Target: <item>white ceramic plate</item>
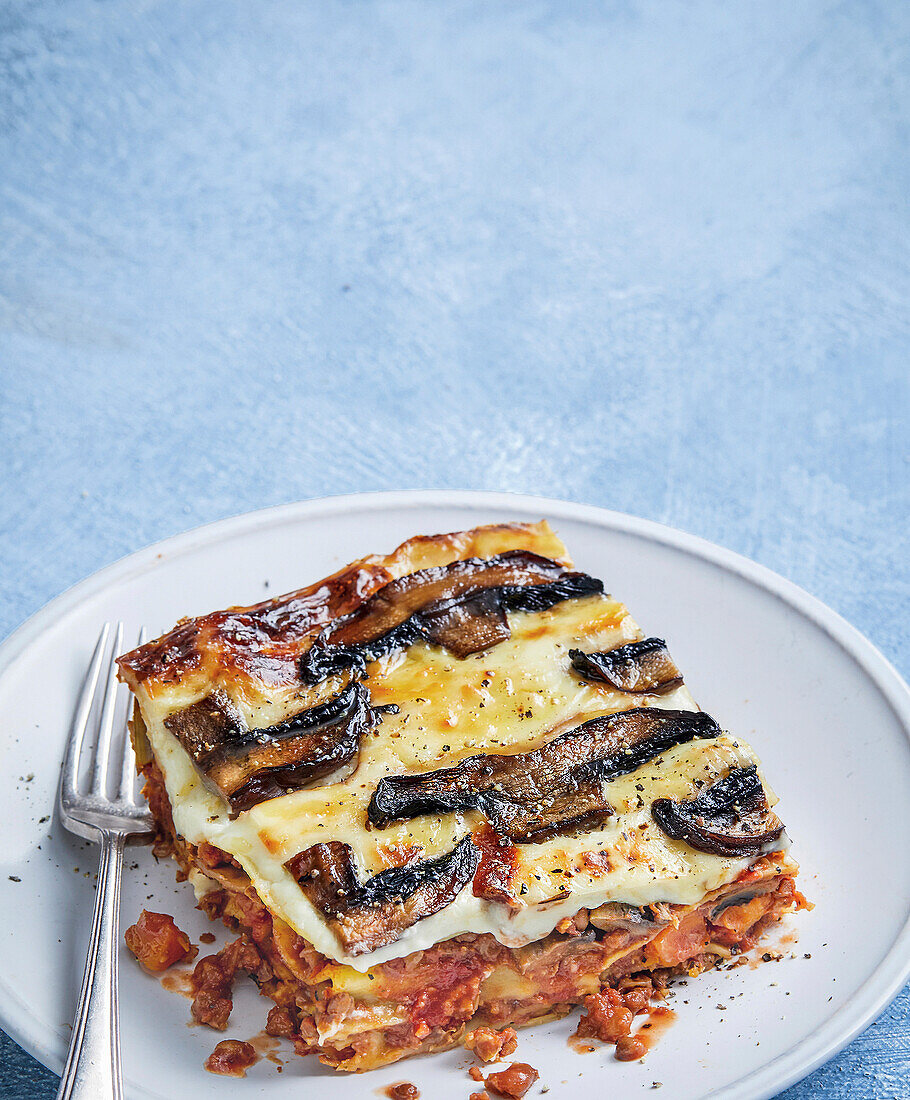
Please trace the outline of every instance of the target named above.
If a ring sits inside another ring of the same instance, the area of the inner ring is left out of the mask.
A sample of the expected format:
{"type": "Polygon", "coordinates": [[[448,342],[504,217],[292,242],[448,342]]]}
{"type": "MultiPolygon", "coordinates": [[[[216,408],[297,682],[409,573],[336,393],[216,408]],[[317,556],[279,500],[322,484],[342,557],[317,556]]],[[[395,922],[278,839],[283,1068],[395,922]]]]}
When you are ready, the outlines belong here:
{"type": "MultiPolygon", "coordinates": [[[[489,521],[550,519],[581,568],[603,578],[608,589],[627,602],[646,631],[666,637],[699,703],[730,729],[744,732],[762,757],[802,867],[801,886],[817,907],[792,919],[800,938],[783,962],[699,977],[677,993],[678,1020],[643,1063],[618,1064],[606,1048],[583,1057],[567,1047],[572,1020],[521,1032],[518,1057],[537,1067],[550,1097],[636,1096],[660,1081],[671,1100],[712,1096],[750,1100],[772,1096],[834,1054],[873,1019],[897,993],[910,972],[910,742],[910,694],[892,666],[847,623],[794,585],[735,554],[650,522],[575,504],[501,494],[424,492],[337,497],[258,512],[204,527],[139,552],[84,581],[40,611],[0,648],[0,804],[3,808],[3,843],[0,858],[0,1023],[19,1043],[58,1073],[62,1065],[80,977],[93,897],[94,854],[49,820],[63,745],[83,673],[101,621],[122,619],[160,633],[180,617],[291,590],[364,553],[388,550],[411,534],[458,529],[489,521]]],[[[419,1059],[366,1076],[333,1076],[311,1059],[287,1058],[283,1071],[264,1059],[242,1080],[212,1077],[201,1066],[219,1036],[207,1029],[187,1027],[189,1003],[141,972],[123,949],[120,1014],[127,1096],[166,1098],[185,1096],[299,1098],[313,1075],[327,1100],[368,1096],[394,1080],[410,1079],[427,1098],[464,1100],[472,1088],[464,1051],[419,1059]]],[[[194,937],[211,925],[194,910],[191,889],[175,885],[172,865],[157,866],[147,848],[128,851],[122,912],[128,924],[144,906],[171,913],[194,937]]],[[[227,1037],[249,1038],[261,1028],[268,1005],[250,990],[239,996],[227,1037]]]]}

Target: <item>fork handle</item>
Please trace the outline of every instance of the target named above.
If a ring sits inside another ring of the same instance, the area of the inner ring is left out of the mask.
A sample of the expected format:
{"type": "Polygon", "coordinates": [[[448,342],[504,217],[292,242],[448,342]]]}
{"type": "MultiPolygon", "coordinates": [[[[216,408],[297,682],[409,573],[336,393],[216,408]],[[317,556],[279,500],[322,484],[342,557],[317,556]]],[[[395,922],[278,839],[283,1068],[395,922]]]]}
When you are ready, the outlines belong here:
{"type": "Polygon", "coordinates": [[[123,834],[104,832],[90,940],[69,1050],[56,1100],[122,1100],[122,1088],[118,1012],[118,983],[119,908],[122,856],[125,838],[123,834]]]}

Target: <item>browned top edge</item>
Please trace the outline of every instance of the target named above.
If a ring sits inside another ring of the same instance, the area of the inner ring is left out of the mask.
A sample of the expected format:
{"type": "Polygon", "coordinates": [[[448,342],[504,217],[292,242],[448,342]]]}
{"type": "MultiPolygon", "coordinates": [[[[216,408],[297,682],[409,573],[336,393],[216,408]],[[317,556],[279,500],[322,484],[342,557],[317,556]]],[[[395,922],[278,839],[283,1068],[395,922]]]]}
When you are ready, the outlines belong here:
{"type": "Polygon", "coordinates": [[[387,582],[414,571],[476,556],[485,558],[510,549],[529,549],[567,565],[571,564],[564,547],[545,520],[535,524],[518,523],[490,524],[463,531],[410,537],[388,555],[362,557],[333,574],[300,589],[247,607],[234,607],[183,620],[164,635],[119,657],[120,677],[134,689],[142,683],[147,690],[179,682],[186,674],[197,671],[214,679],[217,672],[248,677],[267,685],[288,685],[297,681],[296,660],[305,646],[305,640],[336,617],[349,613],[387,582]]]}

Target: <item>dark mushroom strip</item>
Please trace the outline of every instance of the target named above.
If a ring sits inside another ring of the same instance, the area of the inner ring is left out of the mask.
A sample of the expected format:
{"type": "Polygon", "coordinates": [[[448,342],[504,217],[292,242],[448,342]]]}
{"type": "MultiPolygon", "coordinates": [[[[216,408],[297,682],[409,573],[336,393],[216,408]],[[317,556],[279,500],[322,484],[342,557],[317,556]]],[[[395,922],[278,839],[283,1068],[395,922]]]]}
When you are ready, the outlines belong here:
{"type": "Polygon", "coordinates": [[[173,713],[164,720],[164,724],[177,738],[192,758],[198,763],[221,745],[235,740],[248,729],[241,715],[225,691],[218,689],[197,702],[173,713]]]}
{"type": "Polygon", "coordinates": [[[379,826],[429,813],[440,813],[479,809],[499,834],[521,842],[536,839],[565,828],[580,826],[613,813],[603,793],[603,781],[631,772],[669,748],[696,738],[716,737],[722,730],[705,712],[636,708],[588,720],[531,752],[513,755],[479,755],[463,759],[457,766],[420,775],[401,775],[381,779],[367,809],[370,823],[379,826]]]}
{"type": "Polygon", "coordinates": [[[383,708],[370,708],[366,691],[359,684],[352,684],[335,697],[268,728],[250,729],[225,693],[220,690],[167,718],[164,722],[190,754],[208,786],[228,800],[234,813],[245,810],[260,802],[300,788],[355,759],[362,735],[374,726],[383,708]]]}
{"type": "Polygon", "coordinates": [[[511,551],[489,559],[466,559],[443,566],[420,570],[386,584],[354,611],[324,628],[301,660],[301,675],[306,682],[315,683],[336,672],[351,669],[361,676],[368,662],[421,640],[441,645],[459,658],[484,650],[510,637],[506,611],[542,611],[564,600],[603,592],[602,582],[583,573],[570,572],[556,562],[526,551],[511,551]]]}
{"type": "Polygon", "coordinates": [[[439,858],[404,867],[385,869],[362,884],[357,880],[350,848],[339,841],[316,845],[290,859],[285,865],[310,901],[325,917],[346,950],[352,955],[359,955],[397,940],[406,929],[447,906],[471,880],[477,868],[481,854],[469,835],[451,852],[439,858]]]}
{"type": "Polygon", "coordinates": [[[756,854],[778,839],[784,827],[771,811],[755,765],[733,768],[726,776],[698,794],[694,799],[679,801],[663,798],[655,800],[652,806],[652,817],[665,834],[674,839],[683,841],[699,851],[722,856],[743,857],[756,854]]]}
{"type": "Polygon", "coordinates": [[[745,905],[757,897],[762,896],[775,890],[776,886],[776,879],[771,879],[753,884],[746,890],[734,890],[718,899],[717,903],[710,913],[710,917],[713,921],[726,909],[745,905]]]}
{"type": "Polygon", "coordinates": [[[650,906],[637,907],[623,903],[610,902],[591,910],[589,917],[590,923],[606,936],[619,932],[635,935],[650,936],[671,922],[657,915],[650,906]]]}
{"type": "Polygon", "coordinates": [[[683,677],[670,656],[663,639],[649,638],[621,646],[610,651],[587,653],[577,649],[570,650],[569,654],[573,667],[587,678],[607,683],[619,691],[630,693],[659,693],[671,690],[683,683],[683,677]]]}
{"type": "Polygon", "coordinates": [[[517,805],[507,800],[491,799],[484,809],[489,822],[496,831],[520,843],[540,842],[553,836],[593,828],[615,814],[613,808],[604,793],[602,780],[595,776],[578,773],[569,772],[555,790],[540,794],[535,801],[526,805],[517,805]]]}
{"type": "Polygon", "coordinates": [[[661,930],[669,925],[670,921],[660,916],[650,906],[638,907],[621,903],[606,903],[590,911],[589,924],[602,948],[611,953],[630,952],[635,945],[643,943],[655,937],[661,930]]]}

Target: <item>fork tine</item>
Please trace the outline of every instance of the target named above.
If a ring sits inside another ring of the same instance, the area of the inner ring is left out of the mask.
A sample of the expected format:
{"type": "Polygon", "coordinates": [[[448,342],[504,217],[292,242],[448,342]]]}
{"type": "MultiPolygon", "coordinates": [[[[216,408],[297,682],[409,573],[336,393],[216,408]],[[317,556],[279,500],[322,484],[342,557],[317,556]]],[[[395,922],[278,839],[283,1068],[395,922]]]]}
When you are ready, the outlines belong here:
{"type": "Polygon", "coordinates": [[[100,632],[85,679],[73,723],[72,732],[67,744],[61,776],[60,796],[72,799],[78,797],[78,779],[79,763],[83,741],[94,701],[110,630],[110,623],[105,623],[100,632]]]}
{"type": "MultiPolygon", "coordinates": [[[[135,756],[132,747],[129,729],[125,728],[119,791],[119,798],[134,806],[142,805],[137,795],[137,781],[135,756]]],[[[140,630],[138,635],[137,646],[143,645],[147,639],[147,633],[144,625],[140,630]]],[[[128,720],[130,713],[130,705],[128,702],[126,716],[128,720]]]]}
{"type": "Polygon", "coordinates": [[[101,715],[99,723],[92,778],[92,793],[107,798],[107,778],[116,707],[118,682],[116,677],[117,667],[114,658],[119,655],[122,646],[123,624],[119,622],[115,632],[109,662],[109,666],[101,715]]]}

